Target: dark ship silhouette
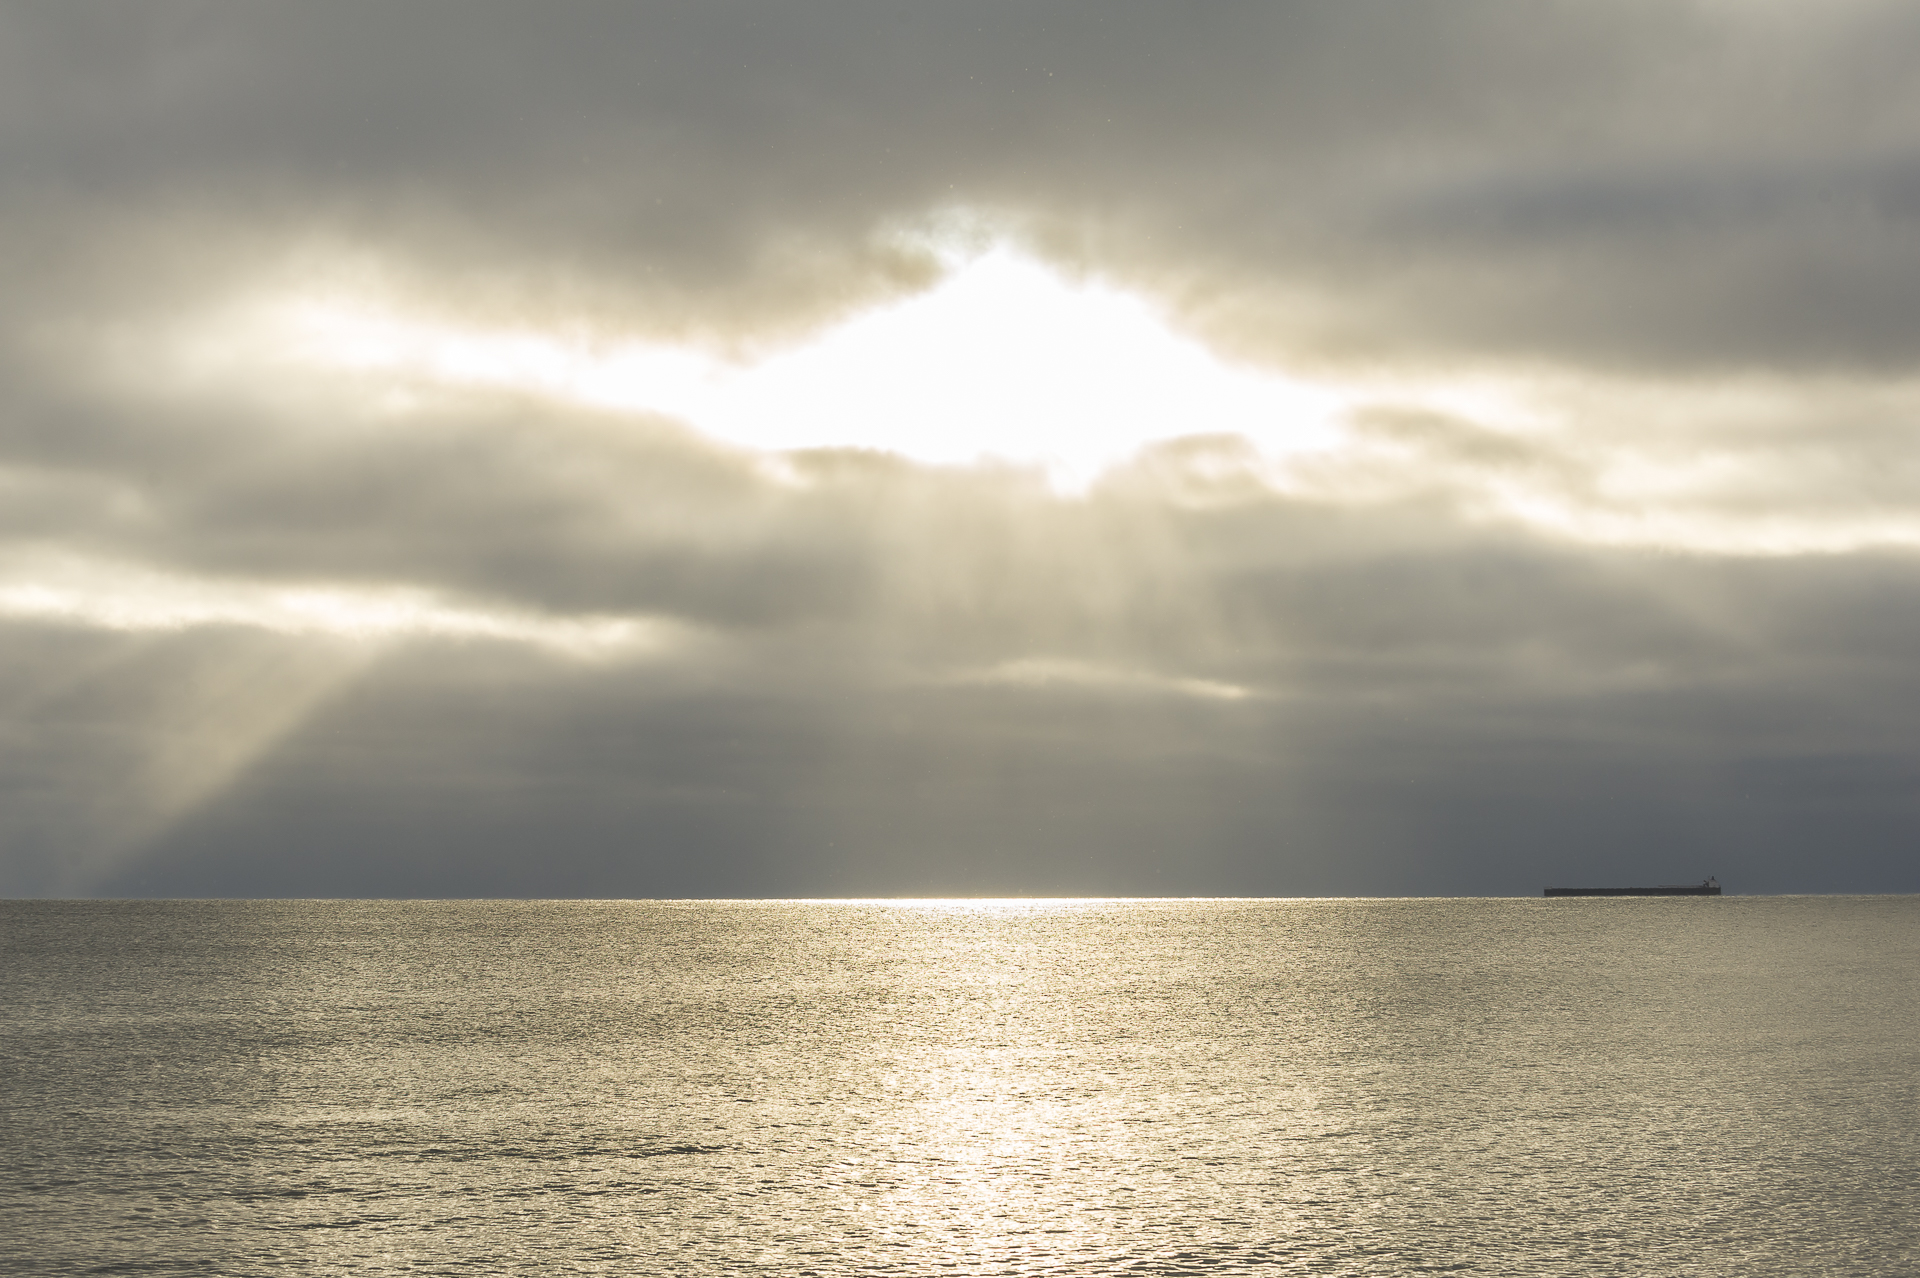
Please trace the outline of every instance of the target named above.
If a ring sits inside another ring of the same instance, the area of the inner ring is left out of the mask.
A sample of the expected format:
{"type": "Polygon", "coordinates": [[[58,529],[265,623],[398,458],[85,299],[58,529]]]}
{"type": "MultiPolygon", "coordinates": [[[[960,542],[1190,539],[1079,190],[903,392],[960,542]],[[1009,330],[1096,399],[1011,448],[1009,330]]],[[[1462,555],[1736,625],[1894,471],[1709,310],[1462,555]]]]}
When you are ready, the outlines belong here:
{"type": "Polygon", "coordinates": [[[1710,877],[1696,885],[1668,885],[1648,887],[1586,888],[1543,888],[1543,894],[1547,897],[1682,896],[1719,896],[1723,892],[1715,877],[1710,877]]]}

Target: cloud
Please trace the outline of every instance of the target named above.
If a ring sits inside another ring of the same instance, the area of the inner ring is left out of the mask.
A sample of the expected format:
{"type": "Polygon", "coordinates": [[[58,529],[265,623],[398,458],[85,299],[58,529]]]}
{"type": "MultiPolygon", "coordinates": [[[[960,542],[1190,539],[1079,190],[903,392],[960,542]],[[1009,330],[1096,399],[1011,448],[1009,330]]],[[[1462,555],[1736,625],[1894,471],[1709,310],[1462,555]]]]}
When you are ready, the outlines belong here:
{"type": "Polygon", "coordinates": [[[413,398],[452,385],[510,389],[573,404],[660,414],[686,422],[705,435],[759,451],[861,446],[946,465],[991,461],[1044,467],[1059,486],[1081,489],[1144,445],[1194,428],[1248,435],[1276,452],[1326,440],[1334,394],[1263,371],[1228,365],[1168,326],[1142,298],[1105,287],[1073,283],[1004,247],[981,252],[948,252],[945,277],[923,294],[860,315],[792,347],[728,361],[695,347],[572,341],[541,332],[471,332],[452,322],[394,314],[349,298],[298,303],[200,340],[196,363],[225,365],[230,374],[258,377],[261,363],[337,369],[386,380],[391,395],[413,398]]]}
{"type": "Polygon", "coordinates": [[[0,767],[4,767],[4,812],[0,816],[0,865],[8,894],[85,895],[126,866],[185,816],[216,797],[362,672],[367,653],[348,648],[221,634],[132,637],[93,627],[22,625],[16,617],[0,633],[9,671],[3,689],[6,731],[0,735],[0,767]]]}
{"type": "Polygon", "coordinates": [[[1028,658],[1009,661],[981,670],[962,672],[950,677],[954,683],[1041,689],[1053,688],[1169,695],[1235,702],[1253,695],[1253,690],[1237,685],[1213,680],[1185,678],[1131,668],[1106,666],[1081,661],[1028,658]]]}
{"type": "Polygon", "coordinates": [[[774,329],[925,282],[934,264],[894,233],[958,207],[998,211],[1054,249],[1185,299],[1194,317],[1257,353],[1630,363],[1662,367],[1901,365],[1909,327],[1913,22],[1900,5],[1847,5],[1790,13],[1711,5],[1520,6],[1473,2],[1432,14],[1391,5],[1217,6],[1204,18],[1134,6],[973,5],[964,13],[843,3],[807,10],[730,3],[674,12],[587,5],[534,21],[504,5],[332,6],[316,13],[180,3],[154,6],[139,20],[84,4],[9,16],[10,215],[74,267],[102,240],[142,239],[160,259],[205,258],[209,234],[242,255],[329,241],[355,248],[396,275],[497,313],[567,302],[578,312],[635,316],[657,330],[774,329]]]}
{"type": "Polygon", "coordinates": [[[1776,887],[1911,887],[1910,580],[1920,514],[1913,470],[1917,25],[1902,5],[1209,5],[570,5],[562,14],[489,4],[262,6],[164,0],[137,11],[78,1],[0,12],[0,639],[7,666],[0,891],[393,892],[1508,891],[1615,866],[1776,887]]]}
{"type": "Polygon", "coordinates": [[[530,644],[584,657],[659,649],[671,642],[670,628],[641,617],[550,617],[452,604],[415,589],[341,589],[280,583],[195,580],[95,561],[43,560],[0,568],[0,616],[133,633],[172,632],[211,627],[238,627],[293,637],[320,636],[367,642],[424,637],[471,639],[530,644]]]}

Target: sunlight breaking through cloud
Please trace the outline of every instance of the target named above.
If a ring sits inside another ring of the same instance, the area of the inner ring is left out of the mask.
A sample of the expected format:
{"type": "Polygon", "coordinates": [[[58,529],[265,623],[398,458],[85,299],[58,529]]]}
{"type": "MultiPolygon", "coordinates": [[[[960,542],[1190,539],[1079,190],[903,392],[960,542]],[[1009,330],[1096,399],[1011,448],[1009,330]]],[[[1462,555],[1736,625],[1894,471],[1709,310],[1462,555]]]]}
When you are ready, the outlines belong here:
{"type": "Polygon", "coordinates": [[[940,283],[924,293],[856,315],[803,343],[753,361],[733,362],[694,348],[635,343],[591,344],[540,331],[471,330],[450,319],[384,307],[362,299],[321,295],[280,306],[268,321],[281,359],[408,382],[489,387],[543,394],[579,404],[668,414],[719,440],[762,451],[833,447],[872,448],[943,466],[991,461],[1043,467],[1058,488],[1076,492],[1148,443],[1191,434],[1242,434],[1272,456],[1334,444],[1346,392],[1223,360],[1172,327],[1145,299],[1104,284],[1072,282],[1033,259],[1001,247],[961,263],[940,283]]]}
{"type": "Polygon", "coordinates": [[[949,255],[949,276],[925,291],[852,316],[790,347],[737,359],[695,346],[590,338],[563,319],[513,328],[485,326],[434,306],[312,281],[262,293],[168,334],[174,368],[213,393],[343,395],[342,409],[382,418],[434,413],[437,393],[475,391],[535,396],[561,407],[661,415],[773,462],[762,474],[792,480],[781,455],[812,449],[868,449],[935,466],[1010,465],[1044,472],[1055,494],[1077,497],[1130,462],[1145,460],[1176,501],[1265,500],[1277,495],[1352,508],[1438,501],[1476,523],[1516,526],[1575,543],[1717,555],[1825,554],[1920,545],[1920,524],[1902,504],[1853,501],[1872,464],[1833,450],[1814,457],[1827,489],[1806,485],[1798,431],[1833,414],[1883,416],[1908,414],[1917,394],[1910,383],[1830,380],[1815,398],[1775,377],[1709,383],[1496,364],[1316,371],[1312,378],[1231,363],[1175,327],[1151,301],[1107,283],[1078,281],[1004,244],[970,256],[949,255]],[[1153,451],[1176,441],[1213,446],[1153,451]]]}
{"type": "Polygon", "coordinates": [[[1173,675],[1131,667],[1066,659],[1022,658],[954,675],[950,682],[979,686],[997,686],[1032,689],[1078,690],[1176,696],[1208,701],[1241,701],[1257,695],[1254,689],[1223,681],[1173,675]]]}
{"type": "Polygon", "coordinates": [[[1919,526],[1903,513],[1753,500],[1788,465],[1763,434],[1728,428],[1715,437],[1702,425],[1751,417],[1758,410],[1721,387],[1630,378],[1596,380],[1560,370],[1457,366],[1446,374],[1379,368],[1305,378],[1228,362],[1176,329],[1151,301],[1106,283],[1077,281],[1004,244],[970,256],[948,254],[950,274],[927,291],[852,316],[795,345],[739,360],[694,346],[587,338],[564,323],[506,328],[472,324],[458,315],[335,286],[309,285],[229,310],[174,341],[178,367],[265,387],[295,369],[368,393],[373,413],[415,411],[445,389],[535,395],[561,405],[668,416],[719,442],[768,456],[809,449],[865,448],[936,466],[999,464],[1041,469],[1057,494],[1076,495],[1157,444],[1203,439],[1243,441],[1242,447],[1181,453],[1177,480],[1203,500],[1230,489],[1359,507],[1439,498],[1473,520],[1526,527],[1574,542],[1719,554],[1792,555],[1920,544],[1919,526]],[[1691,423],[1677,447],[1661,422],[1691,423]]]}
{"type": "Polygon", "coordinates": [[[73,560],[14,565],[0,572],[0,616],[54,621],[125,632],[173,631],[210,626],[235,626],[294,636],[322,636],[362,642],[424,637],[491,640],[531,645],[579,657],[605,656],[658,646],[667,639],[663,623],[650,619],[598,616],[567,617],[454,605],[429,591],[405,587],[321,587],[210,580],[119,565],[73,560]]]}
{"type": "Polygon", "coordinates": [[[1911,619],[1920,615],[1920,209],[1912,160],[1920,29],[1905,6],[1412,5],[1038,6],[259,5],[163,0],[113,10],[85,1],[4,9],[0,190],[9,282],[0,304],[0,891],[708,895],[1161,892],[1514,892],[1554,874],[1649,873],[1709,846],[1738,890],[1911,890],[1918,828],[1911,619]]]}

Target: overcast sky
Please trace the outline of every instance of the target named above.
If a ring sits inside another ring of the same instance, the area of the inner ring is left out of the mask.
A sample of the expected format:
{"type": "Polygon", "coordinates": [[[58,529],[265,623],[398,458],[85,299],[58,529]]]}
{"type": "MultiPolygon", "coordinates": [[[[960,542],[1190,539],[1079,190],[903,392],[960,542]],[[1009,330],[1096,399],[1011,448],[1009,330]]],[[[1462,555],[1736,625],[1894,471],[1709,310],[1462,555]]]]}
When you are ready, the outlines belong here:
{"type": "Polygon", "coordinates": [[[1543,885],[1719,879],[1735,892],[1920,891],[1920,9],[1895,3],[876,3],[0,3],[0,895],[670,896],[1536,894],[1543,885]]]}

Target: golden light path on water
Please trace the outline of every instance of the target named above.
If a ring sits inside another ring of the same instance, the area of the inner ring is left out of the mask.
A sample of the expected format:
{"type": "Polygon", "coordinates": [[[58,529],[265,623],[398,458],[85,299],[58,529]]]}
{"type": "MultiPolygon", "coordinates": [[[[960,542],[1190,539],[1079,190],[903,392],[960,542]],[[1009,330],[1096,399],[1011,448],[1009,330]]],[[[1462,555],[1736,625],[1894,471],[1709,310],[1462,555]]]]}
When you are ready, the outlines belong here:
{"type": "Polygon", "coordinates": [[[22,1273],[468,1270],[502,1274],[1080,1275],[1683,1274],[1906,1274],[1917,1244],[1912,1128],[1916,903],[1912,897],[1730,897],[1562,902],[1537,898],[1364,900],[0,902],[21,1029],[50,1048],[14,1058],[18,1121],[0,1163],[28,1188],[0,1206],[22,1273]],[[154,984],[156,964],[197,978],[154,984]]]}

